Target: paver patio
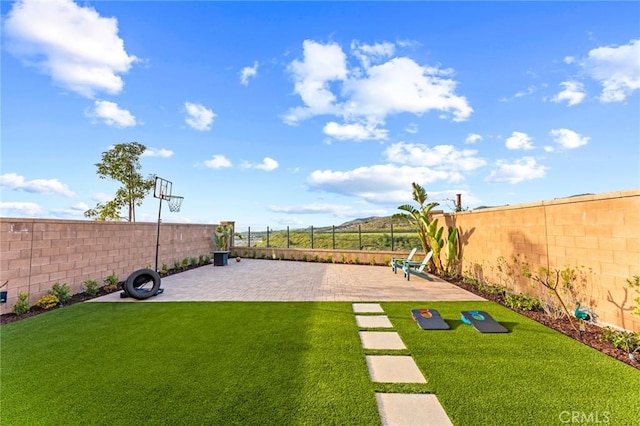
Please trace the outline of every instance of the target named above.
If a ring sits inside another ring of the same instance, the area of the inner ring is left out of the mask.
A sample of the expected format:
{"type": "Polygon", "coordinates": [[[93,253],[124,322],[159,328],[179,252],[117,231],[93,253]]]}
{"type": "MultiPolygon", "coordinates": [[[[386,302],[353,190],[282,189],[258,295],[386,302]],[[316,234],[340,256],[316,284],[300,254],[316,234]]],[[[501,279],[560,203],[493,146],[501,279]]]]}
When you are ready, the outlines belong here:
{"type": "MultiPolygon", "coordinates": [[[[186,301],[350,301],[359,302],[402,301],[479,301],[484,299],[436,277],[431,281],[416,279],[408,281],[400,274],[393,274],[390,267],[363,265],[352,265],[279,260],[243,259],[240,263],[231,260],[227,266],[217,267],[210,265],[190,270],[163,278],[161,286],[165,292],[141,302],[186,301]]],[[[140,302],[130,298],[120,298],[120,293],[113,293],[92,300],[96,302],[140,302]]]]}

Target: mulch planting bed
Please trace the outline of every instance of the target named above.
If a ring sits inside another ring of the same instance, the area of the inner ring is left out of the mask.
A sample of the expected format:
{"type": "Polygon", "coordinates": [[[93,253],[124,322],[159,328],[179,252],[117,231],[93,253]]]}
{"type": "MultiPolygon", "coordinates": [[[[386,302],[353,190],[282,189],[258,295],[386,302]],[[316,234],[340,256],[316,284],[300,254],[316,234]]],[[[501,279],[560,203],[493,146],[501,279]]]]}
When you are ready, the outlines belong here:
{"type": "MultiPolygon", "coordinates": [[[[48,311],[33,305],[28,312],[21,314],[10,313],[2,314],[0,317],[0,325],[11,323],[17,321],[37,315],[48,311]]],[[[120,282],[117,288],[110,291],[108,291],[101,287],[95,297],[85,293],[80,293],[74,294],[70,300],[63,306],[67,306],[82,302],[114,292],[120,292],[124,283],[120,282]]],[[[160,277],[164,277],[182,272],[191,269],[207,265],[198,265],[194,266],[188,266],[181,269],[173,269],[160,273],[160,277]]],[[[62,306],[57,307],[61,308],[62,306]]]]}
{"type": "Polygon", "coordinates": [[[585,330],[581,332],[574,329],[566,317],[556,319],[549,316],[544,312],[534,311],[526,311],[514,309],[507,306],[503,295],[485,293],[466,283],[461,280],[452,280],[447,278],[443,278],[455,285],[480,296],[509,308],[548,327],[568,336],[633,367],[640,369],[640,361],[637,356],[635,361],[630,359],[629,355],[626,351],[616,348],[610,341],[602,341],[601,338],[603,331],[602,327],[584,322],[585,330]]]}

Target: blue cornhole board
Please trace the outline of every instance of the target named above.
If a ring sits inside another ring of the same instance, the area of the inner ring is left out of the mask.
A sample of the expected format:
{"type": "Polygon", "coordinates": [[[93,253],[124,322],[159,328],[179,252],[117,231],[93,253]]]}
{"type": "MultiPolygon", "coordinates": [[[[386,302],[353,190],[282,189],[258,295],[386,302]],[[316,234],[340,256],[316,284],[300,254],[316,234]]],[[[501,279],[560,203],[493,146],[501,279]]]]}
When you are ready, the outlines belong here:
{"type": "Polygon", "coordinates": [[[461,311],[461,318],[462,322],[473,326],[477,330],[482,333],[508,333],[508,330],[492,318],[491,315],[484,311],[461,311]]]}
{"type": "Polygon", "coordinates": [[[411,312],[413,318],[421,329],[428,330],[446,330],[451,329],[447,322],[443,319],[437,310],[433,309],[412,309],[411,312]]]}

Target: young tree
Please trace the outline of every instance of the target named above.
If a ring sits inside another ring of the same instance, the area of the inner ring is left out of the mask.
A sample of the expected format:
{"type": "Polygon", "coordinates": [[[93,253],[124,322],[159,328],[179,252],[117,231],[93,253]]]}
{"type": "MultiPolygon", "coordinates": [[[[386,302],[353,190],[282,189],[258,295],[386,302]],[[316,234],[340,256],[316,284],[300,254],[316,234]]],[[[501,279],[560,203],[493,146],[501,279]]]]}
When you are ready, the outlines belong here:
{"type": "Polygon", "coordinates": [[[123,207],[128,207],[128,221],[135,222],[135,207],[141,205],[144,198],[154,185],[154,177],[150,176],[146,179],[138,172],[141,168],[138,157],[146,150],[145,146],[137,142],[126,143],[117,144],[108,151],[102,153],[102,161],[96,164],[98,176],[102,179],[108,178],[123,184],[116,192],[114,199],[103,204],[99,203],[95,207],[84,212],[85,217],[94,217],[98,220],[121,220],[120,211],[123,207]]]}

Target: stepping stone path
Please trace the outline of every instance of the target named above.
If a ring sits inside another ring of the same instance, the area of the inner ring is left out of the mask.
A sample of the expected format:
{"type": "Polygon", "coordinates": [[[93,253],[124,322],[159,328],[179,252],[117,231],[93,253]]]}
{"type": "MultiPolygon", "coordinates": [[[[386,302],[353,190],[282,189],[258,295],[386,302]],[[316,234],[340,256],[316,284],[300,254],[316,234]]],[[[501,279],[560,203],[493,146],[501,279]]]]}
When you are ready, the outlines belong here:
{"type": "MultiPolygon", "coordinates": [[[[431,426],[453,425],[434,394],[376,393],[376,400],[383,426],[405,426],[410,425],[431,426]]],[[[372,382],[381,383],[427,383],[411,355],[367,355],[366,360],[372,382]]],[[[389,350],[403,350],[407,348],[396,331],[360,331],[359,335],[364,349],[389,350]]],[[[392,328],[392,324],[386,315],[356,315],[356,322],[359,328],[392,328]]],[[[357,314],[379,314],[384,312],[380,304],[372,303],[353,303],[353,311],[357,314]]]]}

